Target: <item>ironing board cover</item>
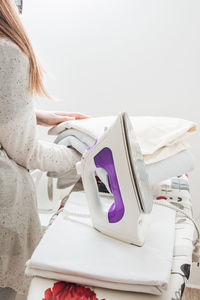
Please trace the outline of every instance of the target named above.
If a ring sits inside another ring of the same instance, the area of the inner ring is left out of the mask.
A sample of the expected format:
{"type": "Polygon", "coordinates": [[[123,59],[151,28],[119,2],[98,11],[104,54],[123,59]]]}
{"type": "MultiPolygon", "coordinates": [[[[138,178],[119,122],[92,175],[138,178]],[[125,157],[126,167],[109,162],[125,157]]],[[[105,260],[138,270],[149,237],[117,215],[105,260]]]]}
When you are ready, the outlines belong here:
{"type": "MultiPolygon", "coordinates": [[[[174,249],[173,261],[170,280],[169,282],[168,289],[159,296],[128,292],[115,291],[101,288],[92,288],[96,294],[98,299],[102,299],[104,298],[108,300],[116,299],[125,300],[135,300],[133,299],[142,300],[152,299],[163,300],[181,300],[185,286],[185,283],[189,277],[192,259],[194,228],[192,223],[184,217],[181,213],[177,213],[176,218],[176,234],[174,249]]],[[[167,181],[165,181],[154,187],[154,197],[157,199],[164,199],[167,201],[176,201],[175,205],[182,210],[186,212],[190,215],[192,215],[192,208],[189,190],[188,180],[186,176],[182,176],[173,178],[167,181]]],[[[39,300],[40,299],[44,298],[44,293],[46,289],[51,288],[56,281],[36,278],[33,281],[29,291],[28,300],[36,299],[36,294],[39,300]]]]}

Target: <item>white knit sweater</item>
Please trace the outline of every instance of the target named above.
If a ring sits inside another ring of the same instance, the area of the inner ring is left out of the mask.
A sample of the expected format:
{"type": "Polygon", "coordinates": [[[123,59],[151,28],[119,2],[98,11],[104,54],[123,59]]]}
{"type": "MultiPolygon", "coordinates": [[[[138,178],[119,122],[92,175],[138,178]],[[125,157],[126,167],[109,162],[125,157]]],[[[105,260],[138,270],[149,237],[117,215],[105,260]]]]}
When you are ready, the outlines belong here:
{"type": "Polygon", "coordinates": [[[67,148],[64,146],[38,140],[36,134],[36,117],[33,100],[28,90],[29,76],[29,61],[28,59],[15,43],[6,38],[0,39],[0,143],[7,153],[9,157],[15,161],[18,164],[28,169],[40,169],[44,171],[55,171],[59,173],[64,173],[73,167],[80,158],[80,155],[74,150],[67,148]]]}
{"type": "Polygon", "coordinates": [[[24,274],[26,261],[30,258],[41,237],[41,232],[40,223],[37,211],[37,205],[35,188],[31,177],[26,169],[40,169],[44,171],[55,171],[62,174],[70,170],[80,158],[79,154],[73,150],[66,147],[38,140],[36,134],[36,117],[34,107],[34,103],[28,90],[29,78],[29,60],[16,45],[8,39],[0,39],[0,143],[4,149],[0,149],[0,288],[9,287],[21,294],[26,294],[30,280],[24,274]]]}

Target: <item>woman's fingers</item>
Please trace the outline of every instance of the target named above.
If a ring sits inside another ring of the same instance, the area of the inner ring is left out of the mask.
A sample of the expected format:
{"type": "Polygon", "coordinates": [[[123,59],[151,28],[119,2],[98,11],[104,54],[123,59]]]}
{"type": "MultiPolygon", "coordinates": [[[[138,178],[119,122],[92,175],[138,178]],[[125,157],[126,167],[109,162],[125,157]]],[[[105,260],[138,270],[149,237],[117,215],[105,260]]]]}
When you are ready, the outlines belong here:
{"type": "Polygon", "coordinates": [[[76,119],[83,119],[90,118],[90,116],[76,112],[69,112],[57,111],[53,113],[57,114],[55,115],[70,117],[74,117],[76,119]]]}
{"type": "Polygon", "coordinates": [[[63,116],[56,115],[53,119],[53,122],[57,124],[64,122],[69,121],[75,120],[75,117],[63,116]]]}
{"type": "Polygon", "coordinates": [[[38,125],[49,126],[55,126],[63,122],[75,120],[79,120],[89,118],[89,116],[79,113],[74,112],[52,111],[48,111],[36,110],[37,123],[38,125]]]}

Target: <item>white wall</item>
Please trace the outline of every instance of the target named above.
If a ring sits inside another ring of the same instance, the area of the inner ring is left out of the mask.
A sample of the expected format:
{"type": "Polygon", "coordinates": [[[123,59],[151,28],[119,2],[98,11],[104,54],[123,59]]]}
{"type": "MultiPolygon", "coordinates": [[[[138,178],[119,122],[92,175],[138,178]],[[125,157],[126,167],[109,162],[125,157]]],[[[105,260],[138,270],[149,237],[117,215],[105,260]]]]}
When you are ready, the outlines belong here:
{"type": "MultiPolygon", "coordinates": [[[[62,109],[70,111],[80,111],[94,116],[113,114],[125,110],[134,115],[160,115],[180,117],[193,120],[199,123],[200,107],[199,101],[200,97],[200,20],[199,16],[200,4],[199,0],[167,0],[163,1],[155,0],[49,0],[26,0],[24,4],[24,12],[22,18],[36,50],[43,64],[51,75],[47,80],[47,85],[52,94],[63,100],[57,103],[46,100],[41,102],[40,107],[47,109],[62,109]]],[[[191,185],[195,216],[200,218],[199,188],[200,176],[200,137],[198,133],[191,141],[196,159],[196,169],[191,176],[191,185]]]]}

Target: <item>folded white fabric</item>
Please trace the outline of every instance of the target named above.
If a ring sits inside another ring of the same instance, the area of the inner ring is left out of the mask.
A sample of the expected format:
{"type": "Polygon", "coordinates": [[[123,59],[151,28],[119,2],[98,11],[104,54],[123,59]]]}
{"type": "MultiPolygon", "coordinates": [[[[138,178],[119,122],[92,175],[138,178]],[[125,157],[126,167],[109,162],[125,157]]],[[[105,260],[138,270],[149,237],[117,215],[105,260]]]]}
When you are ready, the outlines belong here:
{"type": "Polygon", "coordinates": [[[149,176],[149,180],[151,185],[157,184],[162,181],[176,176],[180,176],[187,173],[191,172],[194,168],[194,159],[190,149],[188,149],[177,153],[169,157],[158,162],[146,165],[146,170],[149,176]]]}
{"type": "MultiPolygon", "coordinates": [[[[183,174],[189,172],[193,169],[193,158],[190,150],[183,150],[160,161],[146,165],[146,169],[149,176],[150,184],[154,184],[166,179],[183,174]]],[[[80,131],[76,129],[68,129],[59,134],[54,142],[68,147],[72,147],[78,151],[79,153],[83,154],[86,149],[94,144],[95,140],[86,133],[80,131]]],[[[57,188],[62,189],[67,187],[76,182],[79,178],[76,173],[76,170],[71,170],[66,174],[58,174],[54,172],[48,172],[48,177],[58,177],[57,184],[57,188]]],[[[101,169],[97,170],[98,175],[104,183],[108,188],[107,178],[101,169]]]]}
{"type": "MultiPolygon", "coordinates": [[[[195,123],[187,120],[176,118],[162,117],[140,116],[130,117],[143,154],[144,158],[146,164],[154,163],[160,161],[177,153],[189,147],[183,140],[190,134],[196,131],[197,127],[195,123]]],[[[116,117],[114,116],[108,116],[106,117],[91,118],[82,120],[68,121],[60,124],[50,129],[49,132],[50,135],[57,135],[63,132],[67,129],[75,129],[81,133],[84,133],[84,139],[87,135],[90,139],[97,140],[104,132],[105,128],[108,128],[114,121],[116,117]]],[[[62,138],[64,138],[66,134],[62,134],[62,138]]],[[[85,141],[88,142],[87,138],[85,141]]]]}
{"type": "Polygon", "coordinates": [[[61,280],[99,287],[103,287],[111,289],[129,291],[134,291],[159,295],[167,286],[171,271],[175,231],[175,212],[169,209],[162,207],[154,207],[152,213],[149,217],[150,224],[146,241],[143,247],[139,247],[127,244],[111,238],[97,231],[92,227],[90,217],[88,216],[88,208],[84,193],[72,193],[65,207],[66,212],[60,214],[44,235],[41,241],[27,264],[26,274],[33,276],[39,276],[52,279],[61,280]],[[69,216],[78,212],[84,216],[69,216]]]}

